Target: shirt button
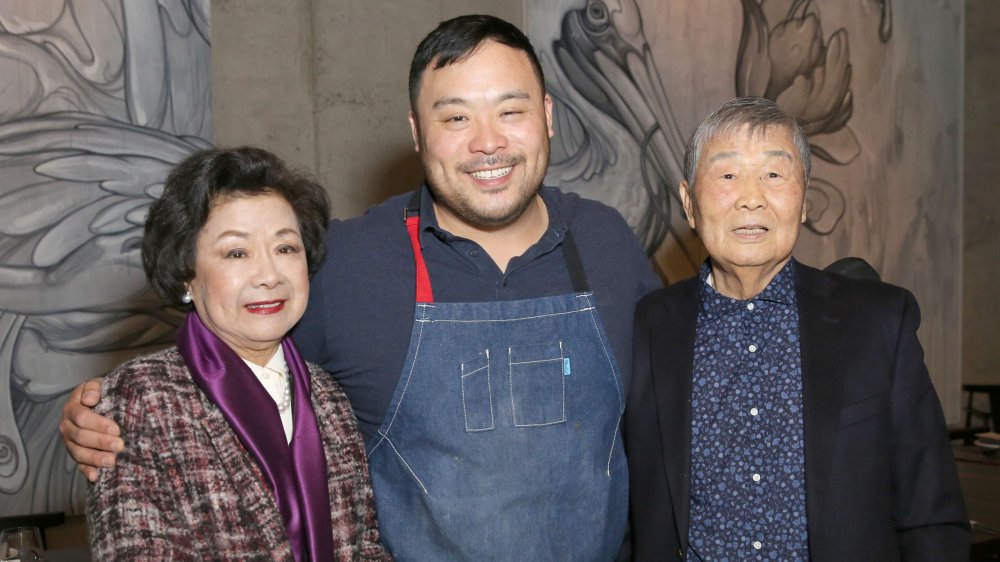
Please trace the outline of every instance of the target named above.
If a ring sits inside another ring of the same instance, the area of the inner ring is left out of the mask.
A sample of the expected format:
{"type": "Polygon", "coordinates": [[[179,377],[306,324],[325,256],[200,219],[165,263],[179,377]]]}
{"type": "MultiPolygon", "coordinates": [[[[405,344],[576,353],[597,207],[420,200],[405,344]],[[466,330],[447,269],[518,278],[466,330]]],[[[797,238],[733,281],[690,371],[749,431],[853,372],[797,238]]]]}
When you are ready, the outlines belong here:
{"type": "Polygon", "coordinates": [[[755,307],[753,303],[751,302],[747,304],[747,310],[752,311],[753,311],[755,307]]]}
{"type": "Polygon", "coordinates": [[[474,249],[469,252],[469,255],[474,257],[478,256],[480,252],[479,251],[478,249],[474,249]]]}
{"type": "Polygon", "coordinates": [[[749,352],[753,353],[757,351],[757,346],[753,344],[752,344],[748,346],[748,348],[749,352]]]}
{"type": "Polygon", "coordinates": [[[759,412],[757,408],[755,407],[754,407],[750,409],[750,414],[753,416],[757,416],[759,412]]]}
{"type": "Polygon", "coordinates": [[[754,482],[760,482],[761,478],[761,475],[756,473],[752,475],[752,478],[754,482]]]}
{"type": "Polygon", "coordinates": [[[759,541],[754,541],[752,544],[753,548],[756,550],[760,550],[762,547],[762,543],[759,541]]]}

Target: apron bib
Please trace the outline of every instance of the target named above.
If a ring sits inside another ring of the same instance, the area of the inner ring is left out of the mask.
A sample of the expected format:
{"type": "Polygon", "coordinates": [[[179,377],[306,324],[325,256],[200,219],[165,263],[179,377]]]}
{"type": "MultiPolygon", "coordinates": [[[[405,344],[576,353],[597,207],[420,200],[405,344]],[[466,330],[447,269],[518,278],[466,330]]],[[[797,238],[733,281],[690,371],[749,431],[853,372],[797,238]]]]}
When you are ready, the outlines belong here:
{"type": "MultiPolygon", "coordinates": [[[[576,293],[516,301],[472,303],[435,303],[420,250],[416,208],[409,208],[407,221],[417,265],[417,302],[407,359],[384,421],[369,446],[369,461],[382,540],[399,560],[610,560],[615,557],[625,533],[627,506],[627,470],[618,427],[625,403],[621,378],[570,233],[563,242],[563,251],[576,293]]],[[[410,205],[419,205],[419,190],[410,205]]]]}

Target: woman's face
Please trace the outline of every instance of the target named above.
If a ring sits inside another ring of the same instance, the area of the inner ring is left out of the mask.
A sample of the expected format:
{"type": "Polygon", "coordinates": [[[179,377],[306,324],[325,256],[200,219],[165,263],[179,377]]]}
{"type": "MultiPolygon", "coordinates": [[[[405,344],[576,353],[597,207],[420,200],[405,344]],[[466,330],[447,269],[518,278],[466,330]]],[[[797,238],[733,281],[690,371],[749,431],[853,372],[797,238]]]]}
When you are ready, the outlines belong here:
{"type": "Polygon", "coordinates": [[[198,234],[196,246],[195,276],[188,284],[196,311],[205,325],[243,358],[261,365],[266,364],[285,335],[302,316],[307,303],[309,286],[307,261],[297,218],[290,204],[280,195],[264,194],[244,197],[232,197],[216,201],[203,228],[198,234]]]}

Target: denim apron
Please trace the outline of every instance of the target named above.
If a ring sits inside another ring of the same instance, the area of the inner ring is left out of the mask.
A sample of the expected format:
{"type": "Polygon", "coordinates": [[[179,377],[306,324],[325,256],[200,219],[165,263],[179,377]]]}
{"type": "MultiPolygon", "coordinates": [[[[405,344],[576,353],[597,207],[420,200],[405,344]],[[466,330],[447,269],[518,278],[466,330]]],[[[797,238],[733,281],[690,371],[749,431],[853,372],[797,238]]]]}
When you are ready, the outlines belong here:
{"type": "Polygon", "coordinates": [[[418,194],[405,213],[417,267],[417,302],[411,340],[404,368],[383,422],[368,448],[382,541],[399,560],[430,561],[459,560],[612,560],[625,534],[627,503],[627,469],[618,427],[625,403],[621,378],[570,233],[566,233],[562,246],[575,293],[520,301],[469,303],[435,303],[419,244],[418,194]]]}

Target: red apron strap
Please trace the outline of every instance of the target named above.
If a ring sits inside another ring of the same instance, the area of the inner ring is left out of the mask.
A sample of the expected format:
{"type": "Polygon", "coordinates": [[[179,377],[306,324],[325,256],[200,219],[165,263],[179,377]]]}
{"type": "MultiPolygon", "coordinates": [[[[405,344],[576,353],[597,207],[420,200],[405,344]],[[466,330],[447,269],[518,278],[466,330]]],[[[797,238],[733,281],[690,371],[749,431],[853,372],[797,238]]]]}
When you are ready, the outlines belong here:
{"type": "Polygon", "coordinates": [[[419,237],[419,197],[420,189],[415,194],[411,203],[404,212],[405,221],[412,247],[416,269],[416,303],[434,303],[432,288],[428,271],[422,253],[419,237]]]}

